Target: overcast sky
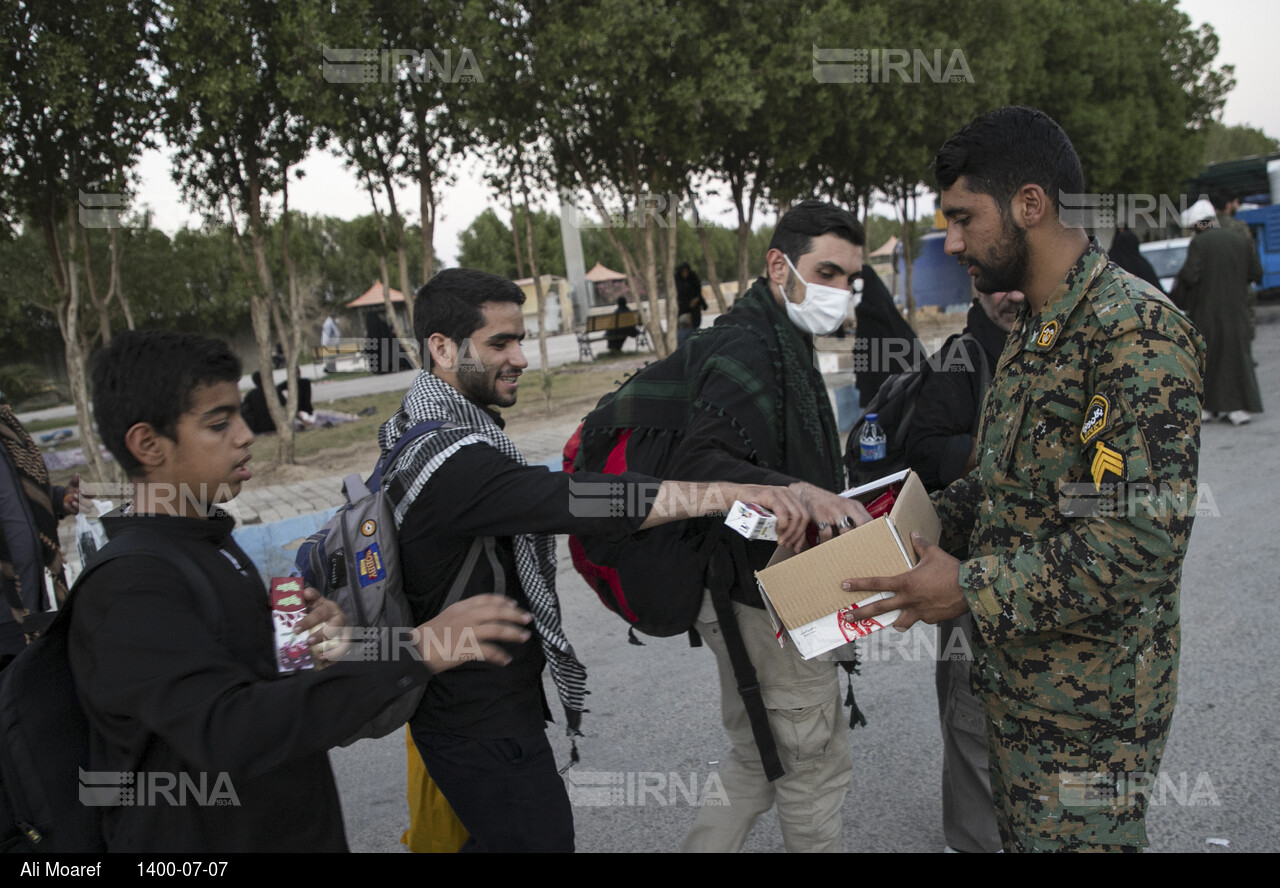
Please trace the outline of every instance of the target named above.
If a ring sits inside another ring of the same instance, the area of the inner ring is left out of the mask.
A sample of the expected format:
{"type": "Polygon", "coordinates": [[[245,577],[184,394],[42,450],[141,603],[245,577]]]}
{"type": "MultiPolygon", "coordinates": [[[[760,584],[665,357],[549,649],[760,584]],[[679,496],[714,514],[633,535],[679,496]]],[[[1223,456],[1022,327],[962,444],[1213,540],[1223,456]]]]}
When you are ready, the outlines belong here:
{"type": "MultiPolygon", "coordinates": [[[[1229,125],[1246,124],[1257,127],[1274,137],[1280,137],[1280,46],[1275,45],[1280,33],[1280,3],[1275,0],[1181,0],[1180,6],[1196,25],[1210,23],[1221,41],[1217,64],[1234,64],[1237,85],[1228,98],[1222,119],[1229,125]]],[[[305,213],[351,218],[369,213],[368,198],[339,160],[326,152],[315,152],[302,166],[307,176],[291,189],[290,206],[305,213]]],[[[456,264],[459,235],[493,199],[482,181],[479,162],[470,159],[457,166],[457,183],[443,192],[434,239],[436,252],[447,265],[456,264]]],[[[141,176],[139,202],[153,209],[153,224],[171,234],[185,224],[194,225],[199,221],[186,209],[171,178],[168,152],[150,151],[143,156],[139,169],[141,176]]],[[[725,200],[702,209],[704,217],[721,224],[737,225],[730,204],[725,200]]],[[[398,195],[398,203],[417,222],[417,186],[398,195]]]]}

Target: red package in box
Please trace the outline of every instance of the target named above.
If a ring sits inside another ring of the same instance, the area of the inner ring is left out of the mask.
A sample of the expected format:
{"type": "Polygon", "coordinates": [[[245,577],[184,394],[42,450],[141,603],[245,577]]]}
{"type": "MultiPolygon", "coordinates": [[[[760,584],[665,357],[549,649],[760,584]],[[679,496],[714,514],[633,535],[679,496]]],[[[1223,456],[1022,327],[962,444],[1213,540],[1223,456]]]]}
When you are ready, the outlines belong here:
{"type": "Polygon", "coordinates": [[[306,634],[294,634],[293,628],[305,618],[307,612],[303,592],[303,579],[296,577],[278,577],[271,580],[270,598],[277,650],[277,665],[280,672],[291,672],[314,668],[306,634]]]}
{"type": "Polygon", "coordinates": [[[883,493],[865,506],[869,516],[873,519],[889,514],[896,502],[897,496],[901,489],[901,483],[892,485],[883,493]]]}

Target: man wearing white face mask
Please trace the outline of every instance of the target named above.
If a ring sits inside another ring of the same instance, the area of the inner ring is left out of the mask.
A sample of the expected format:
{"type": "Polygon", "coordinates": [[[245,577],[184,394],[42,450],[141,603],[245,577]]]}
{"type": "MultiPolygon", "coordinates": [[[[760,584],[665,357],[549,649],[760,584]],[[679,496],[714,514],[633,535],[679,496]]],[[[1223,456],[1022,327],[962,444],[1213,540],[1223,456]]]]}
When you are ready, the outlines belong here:
{"type": "MultiPolygon", "coordinates": [[[[780,218],[765,258],[765,272],[716,323],[668,358],[641,371],[653,381],[684,380],[688,387],[687,424],[670,460],[670,478],[709,478],[787,485],[801,497],[822,540],[869,520],[860,505],[835,495],[843,486],[840,439],[823,380],[815,365],[812,336],[831,333],[842,324],[850,306],[851,286],[861,270],[865,236],[852,214],[820,201],[805,201],[780,218]]],[[[728,803],[703,807],[683,847],[687,851],[736,851],[742,846],[758,817],[776,805],[785,846],[790,851],[843,851],[841,812],[853,770],[835,662],[803,661],[792,647],[778,647],[751,571],[762,568],[772,553],[773,543],[746,543],[729,597],[756,675],[784,775],[769,781],[739,693],[714,607],[707,596],[695,626],[716,655],[721,683],[723,720],[733,749],[717,766],[728,803]]],[[[642,397],[631,405],[641,417],[648,406],[642,397]]]]}

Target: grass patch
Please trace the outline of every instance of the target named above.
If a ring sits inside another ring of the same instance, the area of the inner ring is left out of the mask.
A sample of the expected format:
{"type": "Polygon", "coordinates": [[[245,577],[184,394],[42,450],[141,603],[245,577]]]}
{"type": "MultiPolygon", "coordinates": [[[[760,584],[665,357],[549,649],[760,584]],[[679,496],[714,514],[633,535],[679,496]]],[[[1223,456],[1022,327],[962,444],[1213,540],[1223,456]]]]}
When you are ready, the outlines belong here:
{"type": "MultiPolygon", "coordinates": [[[[541,371],[527,371],[522,375],[518,404],[501,412],[508,422],[543,419],[550,415],[568,414],[577,411],[584,413],[604,394],[613,389],[623,374],[618,367],[584,365],[574,373],[552,371],[551,410],[547,411],[543,396],[541,371]]],[[[376,411],[373,415],[360,417],[355,421],[328,428],[313,429],[295,434],[295,457],[301,458],[359,443],[368,443],[371,450],[371,464],[376,455],[377,430],[401,405],[404,392],[394,391],[341,399],[316,406],[342,412],[357,414],[372,406],[376,411]]],[[[276,435],[258,435],[252,447],[255,461],[274,461],[277,447],[276,435]]]]}
{"type": "MultiPolygon", "coordinates": [[[[509,423],[540,420],[550,416],[583,416],[605,392],[609,392],[631,369],[613,366],[614,362],[597,362],[574,367],[567,373],[560,367],[552,371],[551,408],[548,413],[543,396],[541,371],[528,371],[522,376],[520,397],[516,406],[501,411],[509,423]]],[[[404,391],[393,391],[347,398],[316,405],[323,408],[354,414],[373,406],[375,412],[349,423],[297,433],[295,437],[295,457],[300,459],[362,443],[369,448],[369,469],[377,458],[377,433],[380,426],[400,407],[404,391]]],[[[251,447],[255,464],[275,462],[277,446],[276,434],[257,435],[251,447]]],[[[26,426],[33,432],[76,424],[72,421],[48,420],[26,426]]],[[[74,472],[87,473],[87,466],[53,473],[52,483],[64,484],[74,472]]]]}
{"type": "Polygon", "coordinates": [[[24,428],[36,438],[37,433],[47,431],[52,429],[69,428],[77,428],[77,419],[73,416],[61,419],[48,419],[23,423],[24,428]]]}
{"type": "Polygon", "coordinates": [[[323,381],[337,381],[367,377],[372,375],[368,370],[357,370],[355,371],[336,371],[317,375],[313,382],[317,383],[323,381]]]}

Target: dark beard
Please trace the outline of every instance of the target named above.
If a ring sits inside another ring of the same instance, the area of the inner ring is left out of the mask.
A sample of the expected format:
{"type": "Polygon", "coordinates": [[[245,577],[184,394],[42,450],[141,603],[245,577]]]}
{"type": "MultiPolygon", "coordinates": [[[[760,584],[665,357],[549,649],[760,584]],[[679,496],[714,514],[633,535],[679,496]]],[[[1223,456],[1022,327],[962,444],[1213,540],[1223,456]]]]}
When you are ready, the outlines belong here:
{"type": "Polygon", "coordinates": [[[468,400],[481,407],[509,407],[514,405],[515,398],[507,398],[498,394],[496,378],[490,375],[489,369],[482,370],[460,370],[457,375],[458,389],[468,400]]]}
{"type": "Polygon", "coordinates": [[[1023,289],[1029,260],[1028,256],[1026,231],[1015,224],[1006,217],[1002,222],[1003,248],[994,256],[990,265],[978,263],[979,273],[975,277],[974,285],[978,291],[987,294],[1023,289]]]}

